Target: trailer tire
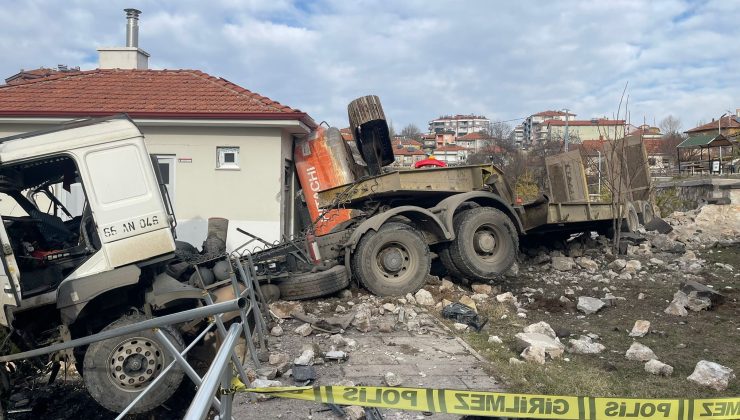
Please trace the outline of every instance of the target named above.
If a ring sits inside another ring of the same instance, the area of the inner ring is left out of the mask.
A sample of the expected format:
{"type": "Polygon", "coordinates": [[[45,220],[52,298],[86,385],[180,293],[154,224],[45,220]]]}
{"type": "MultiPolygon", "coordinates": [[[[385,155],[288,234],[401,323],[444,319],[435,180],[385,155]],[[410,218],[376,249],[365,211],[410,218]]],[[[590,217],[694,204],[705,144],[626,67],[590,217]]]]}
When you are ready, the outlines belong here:
{"type": "Polygon", "coordinates": [[[296,275],[276,283],[280,291],[279,295],[280,299],[287,300],[297,300],[314,298],[324,296],[342,290],[349,286],[349,279],[344,265],[337,265],[325,271],[296,275]]]}
{"type": "Polygon", "coordinates": [[[441,248],[438,252],[439,258],[446,270],[448,275],[452,278],[462,280],[467,279],[467,276],[462,273],[455,265],[453,261],[449,250],[447,246],[441,248]]]}
{"type": "Polygon", "coordinates": [[[625,207],[625,217],[622,224],[622,232],[636,232],[639,227],[640,223],[637,211],[635,205],[631,202],[626,202],[625,207]]]}
{"type": "MultiPolygon", "coordinates": [[[[130,404],[151,381],[158,376],[157,370],[162,371],[173,359],[151,329],[90,344],[85,354],[83,370],[83,380],[90,395],[102,406],[111,411],[120,412],[130,404]],[[113,377],[113,372],[122,372],[125,383],[113,377]],[[154,368],[143,370],[148,366],[154,368]]],[[[174,393],[182,381],[185,372],[176,364],[167,374],[167,378],[140,400],[130,412],[132,414],[148,412],[166,402],[174,393]]],[[[138,314],[121,317],[105,327],[103,331],[137,323],[146,319],[143,315],[138,314]]],[[[159,329],[168,336],[174,346],[181,352],[185,346],[182,337],[178,331],[170,326],[166,326],[159,329]]]]}
{"type": "Polygon", "coordinates": [[[379,296],[400,296],[418,291],[424,284],[431,268],[431,260],[429,248],[420,233],[411,226],[397,222],[390,222],[383,225],[377,232],[371,231],[365,233],[355,249],[352,266],[354,274],[366,289],[379,296]]]}
{"type": "Polygon", "coordinates": [[[654,209],[652,205],[649,201],[638,201],[639,211],[639,219],[640,223],[644,226],[651,222],[655,217],[654,209]]]}
{"type": "Polygon", "coordinates": [[[510,218],[500,210],[489,207],[480,207],[463,211],[454,217],[453,224],[455,238],[448,247],[452,261],[462,274],[471,279],[490,280],[504,273],[515,263],[518,246],[518,234],[510,218]]]}

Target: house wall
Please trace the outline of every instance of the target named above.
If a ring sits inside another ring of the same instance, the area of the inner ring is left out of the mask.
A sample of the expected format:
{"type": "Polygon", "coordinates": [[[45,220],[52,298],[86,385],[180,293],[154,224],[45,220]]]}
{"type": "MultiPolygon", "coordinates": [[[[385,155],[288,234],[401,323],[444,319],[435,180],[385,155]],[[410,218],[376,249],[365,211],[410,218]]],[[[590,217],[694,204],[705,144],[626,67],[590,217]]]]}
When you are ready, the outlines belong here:
{"type": "MultiPolygon", "coordinates": [[[[247,237],[235,231],[239,227],[270,242],[280,239],[283,225],[282,214],[284,159],[291,156],[292,136],[277,128],[176,127],[140,125],[150,154],[175,155],[174,184],[174,208],[178,223],[177,232],[178,238],[200,247],[206,235],[208,217],[222,217],[230,220],[227,246],[232,249],[245,242],[247,237]],[[239,169],[216,169],[218,146],[239,146],[239,169]],[[191,158],[190,164],[178,159],[191,158]]],[[[49,126],[25,124],[0,124],[0,137],[41,129],[49,126]]]]}

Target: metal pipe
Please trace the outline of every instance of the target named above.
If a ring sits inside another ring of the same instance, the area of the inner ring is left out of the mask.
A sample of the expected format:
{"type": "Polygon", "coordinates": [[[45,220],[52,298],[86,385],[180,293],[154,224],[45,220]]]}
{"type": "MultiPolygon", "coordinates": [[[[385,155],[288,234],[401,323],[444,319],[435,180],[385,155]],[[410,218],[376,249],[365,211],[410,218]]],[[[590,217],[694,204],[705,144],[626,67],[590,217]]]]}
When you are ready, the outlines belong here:
{"type": "MultiPolygon", "coordinates": [[[[196,387],[200,386],[202,382],[201,378],[190,365],[169,340],[161,329],[157,329],[154,334],[163,341],[162,343],[181,367],[189,378],[195,383],[196,387]]],[[[221,406],[217,398],[214,395],[212,403],[215,409],[220,410],[221,406]]]]}
{"type": "Polygon", "coordinates": [[[126,34],[126,47],[138,48],[138,39],[139,31],[138,22],[141,11],[131,8],[124,9],[127,19],[126,34]]]}
{"type": "MultiPolygon", "coordinates": [[[[122,420],[135,405],[148,393],[150,389],[154,389],[166,376],[169,371],[174,367],[177,362],[175,359],[154,379],[151,384],[138,395],[114,420],[122,420]]],[[[186,355],[214,326],[212,322],[194,339],[191,342],[180,354],[182,356],[186,355]]]]}
{"type": "Polygon", "coordinates": [[[91,344],[95,342],[117,337],[146,330],[184,322],[199,318],[211,316],[242,309],[246,306],[246,299],[240,298],[229,301],[210,305],[176,313],[143,321],[133,324],[105,331],[88,336],[28,351],[10,355],[0,356],[0,362],[5,362],[34,357],[59,351],[91,344]]]}
{"type": "Polygon", "coordinates": [[[211,398],[216,392],[221,381],[225,370],[231,357],[242,327],[239,323],[231,324],[227,335],[221,347],[215,357],[203,379],[201,386],[198,390],[184,418],[190,420],[201,420],[205,418],[209,411],[211,398]]]}

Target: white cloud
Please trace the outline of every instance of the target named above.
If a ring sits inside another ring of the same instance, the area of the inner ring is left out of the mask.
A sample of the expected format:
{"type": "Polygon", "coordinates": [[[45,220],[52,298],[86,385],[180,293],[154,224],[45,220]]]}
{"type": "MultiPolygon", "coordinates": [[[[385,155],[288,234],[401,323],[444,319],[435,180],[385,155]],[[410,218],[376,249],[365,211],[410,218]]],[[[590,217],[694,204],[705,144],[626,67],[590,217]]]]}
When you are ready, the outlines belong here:
{"type": "Polygon", "coordinates": [[[152,54],[150,62],[153,68],[195,68],[229,79],[249,89],[309,112],[315,119],[346,126],[346,104],[357,95],[376,94],[383,98],[386,114],[398,129],[409,122],[425,128],[427,121],[443,113],[478,113],[497,120],[520,117],[546,109],[569,108],[584,118],[615,114],[624,84],[629,82],[630,115],[635,122],[658,120],[669,114],[680,116],[686,128],[740,106],[736,101],[740,96],[740,59],[734,51],[740,36],[740,12],[731,2],[713,1],[699,3],[679,0],[598,2],[588,1],[546,2],[434,1],[344,1],[294,2],[286,0],[142,2],[77,0],[61,3],[51,0],[12,1],[0,11],[0,75],[7,77],[21,69],[64,64],[94,68],[97,46],[121,45],[124,37],[123,7],[142,8],[140,46],[152,54]]]}

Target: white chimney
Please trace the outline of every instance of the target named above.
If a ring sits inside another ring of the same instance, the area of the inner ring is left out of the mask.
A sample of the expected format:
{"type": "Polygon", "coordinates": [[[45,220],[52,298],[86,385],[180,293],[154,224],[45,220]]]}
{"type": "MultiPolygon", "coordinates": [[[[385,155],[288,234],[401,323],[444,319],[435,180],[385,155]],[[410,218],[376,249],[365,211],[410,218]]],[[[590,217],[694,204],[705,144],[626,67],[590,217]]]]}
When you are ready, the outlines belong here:
{"type": "Polygon", "coordinates": [[[98,48],[99,56],[99,69],[135,69],[144,70],[148,69],[148,58],[151,56],[146,52],[138,47],[138,35],[139,31],[138,22],[141,11],[131,8],[125,9],[127,21],[126,30],[126,47],[106,47],[98,48]]]}

